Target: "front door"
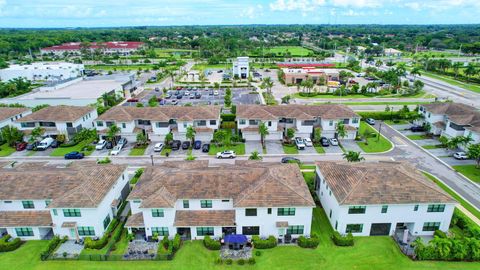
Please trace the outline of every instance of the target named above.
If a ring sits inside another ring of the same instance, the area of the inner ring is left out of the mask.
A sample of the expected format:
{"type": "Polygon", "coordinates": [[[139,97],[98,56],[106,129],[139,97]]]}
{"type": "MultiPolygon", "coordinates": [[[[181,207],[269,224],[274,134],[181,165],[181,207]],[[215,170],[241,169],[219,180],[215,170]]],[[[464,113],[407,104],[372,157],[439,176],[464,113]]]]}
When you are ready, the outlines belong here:
{"type": "Polygon", "coordinates": [[[375,223],[371,225],[370,237],[371,236],[377,236],[386,235],[390,235],[390,233],[391,223],[375,223]]]}
{"type": "Polygon", "coordinates": [[[191,240],[191,233],[190,228],[177,228],[177,233],[180,235],[181,239],[185,241],[186,240],[191,240]]]}
{"type": "Polygon", "coordinates": [[[70,238],[72,239],[76,239],[77,238],[76,235],[75,228],[70,228],[70,238]]]}

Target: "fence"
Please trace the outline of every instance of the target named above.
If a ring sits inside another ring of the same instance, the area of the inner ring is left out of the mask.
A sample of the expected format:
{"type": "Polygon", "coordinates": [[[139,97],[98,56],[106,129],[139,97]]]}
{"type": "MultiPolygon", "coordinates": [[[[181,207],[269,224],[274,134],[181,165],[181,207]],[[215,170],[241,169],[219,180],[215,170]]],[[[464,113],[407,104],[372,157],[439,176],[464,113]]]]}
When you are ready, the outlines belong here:
{"type": "Polygon", "coordinates": [[[79,256],[71,257],[55,257],[53,256],[49,257],[49,260],[68,260],[91,261],[120,261],[124,260],[129,261],[129,260],[134,261],[142,260],[144,261],[167,260],[172,260],[175,254],[157,254],[151,257],[146,256],[138,257],[130,256],[127,254],[123,255],[117,254],[80,254],[79,256]]]}

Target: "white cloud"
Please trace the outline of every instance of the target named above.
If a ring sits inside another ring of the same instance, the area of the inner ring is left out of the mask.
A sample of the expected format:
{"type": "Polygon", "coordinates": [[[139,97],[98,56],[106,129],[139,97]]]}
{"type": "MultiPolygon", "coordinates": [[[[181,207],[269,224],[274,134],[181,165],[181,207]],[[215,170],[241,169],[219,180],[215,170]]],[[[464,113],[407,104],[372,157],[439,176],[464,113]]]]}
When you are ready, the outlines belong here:
{"type": "Polygon", "coordinates": [[[259,4],[259,5],[254,6],[250,6],[246,8],[240,13],[240,17],[244,17],[246,18],[253,19],[259,17],[263,15],[263,6],[259,4]]]}
{"type": "Polygon", "coordinates": [[[319,6],[321,6],[325,4],[325,0],[277,0],[274,2],[269,4],[271,10],[274,11],[302,11],[303,13],[312,11],[319,6]]]}
{"type": "Polygon", "coordinates": [[[351,7],[362,8],[366,7],[370,8],[374,8],[382,6],[382,1],[378,0],[331,0],[331,4],[335,6],[346,7],[351,7]]]}

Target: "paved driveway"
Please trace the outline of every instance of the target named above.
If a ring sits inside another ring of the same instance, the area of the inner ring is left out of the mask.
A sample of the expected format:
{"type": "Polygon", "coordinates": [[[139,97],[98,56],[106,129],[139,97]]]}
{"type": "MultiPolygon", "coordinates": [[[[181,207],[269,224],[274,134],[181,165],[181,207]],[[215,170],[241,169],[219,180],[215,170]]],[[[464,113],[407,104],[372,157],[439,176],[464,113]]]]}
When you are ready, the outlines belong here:
{"type": "MultiPolygon", "coordinates": [[[[245,144],[245,151],[246,155],[250,155],[252,152],[256,151],[260,154],[264,153],[263,152],[262,147],[260,141],[246,141],[245,144]]],[[[267,148],[267,152],[268,154],[268,150],[267,148]]]]}
{"type": "Polygon", "coordinates": [[[317,153],[314,147],[313,146],[311,147],[305,147],[305,149],[303,150],[299,150],[299,153],[302,154],[317,154],[317,153]]]}
{"type": "Polygon", "coordinates": [[[283,147],[280,141],[267,141],[266,144],[267,154],[284,154],[283,147]]]}
{"type": "Polygon", "coordinates": [[[340,141],[342,145],[346,151],[350,151],[363,152],[361,148],[358,145],[355,140],[340,140],[340,141]]]}
{"type": "Polygon", "coordinates": [[[323,147],[323,148],[325,152],[325,153],[332,154],[341,154],[343,153],[342,149],[338,146],[333,146],[331,145],[327,147],[323,147]]]}

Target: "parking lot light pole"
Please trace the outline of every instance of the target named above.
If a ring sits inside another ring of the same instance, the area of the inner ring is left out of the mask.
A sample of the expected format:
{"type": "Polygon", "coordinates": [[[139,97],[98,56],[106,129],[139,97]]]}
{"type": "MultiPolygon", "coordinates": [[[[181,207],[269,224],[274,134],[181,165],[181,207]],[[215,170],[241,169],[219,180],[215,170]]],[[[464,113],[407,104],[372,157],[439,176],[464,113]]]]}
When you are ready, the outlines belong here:
{"type": "Polygon", "coordinates": [[[151,163],[153,167],[154,165],[154,158],[153,154],[149,156],[151,157],[151,163]]]}
{"type": "Polygon", "coordinates": [[[377,142],[379,142],[381,134],[382,121],[379,121],[379,131],[378,129],[379,132],[377,140],[377,142]]]}

